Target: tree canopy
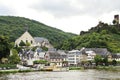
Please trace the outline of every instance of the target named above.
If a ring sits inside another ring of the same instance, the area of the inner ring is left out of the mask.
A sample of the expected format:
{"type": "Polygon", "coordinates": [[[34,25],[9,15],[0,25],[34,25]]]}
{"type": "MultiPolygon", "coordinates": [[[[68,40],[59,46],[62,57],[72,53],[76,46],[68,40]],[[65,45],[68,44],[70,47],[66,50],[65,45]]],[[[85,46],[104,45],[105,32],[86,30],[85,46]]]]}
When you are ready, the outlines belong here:
{"type": "Polygon", "coordinates": [[[10,49],[12,45],[11,43],[10,45],[9,37],[1,35],[0,36],[0,59],[4,57],[5,58],[7,58],[8,57],[10,53],[10,49]]]}
{"type": "Polygon", "coordinates": [[[60,47],[59,44],[61,44],[63,41],[68,39],[74,36],[77,36],[74,34],[65,32],[61,30],[51,27],[37,21],[28,19],[26,18],[21,17],[7,16],[0,16],[0,34],[9,36],[11,41],[13,41],[13,42],[19,37],[26,31],[26,26],[28,26],[28,30],[30,34],[34,37],[43,37],[47,38],[54,47],[58,48],[60,47]]]}
{"type": "Polygon", "coordinates": [[[107,48],[110,52],[115,53],[116,53],[120,52],[120,26],[111,25],[103,24],[99,27],[100,26],[97,26],[92,28],[88,31],[86,32],[82,32],[82,34],[78,36],[72,37],[72,38],[65,41],[63,43],[61,46],[61,49],[68,50],[77,49],[81,49],[82,47],[93,48],[107,48]]]}
{"type": "Polygon", "coordinates": [[[12,53],[9,58],[10,63],[14,64],[18,64],[20,61],[20,56],[19,58],[17,50],[13,49],[12,50],[11,49],[12,53]]]}

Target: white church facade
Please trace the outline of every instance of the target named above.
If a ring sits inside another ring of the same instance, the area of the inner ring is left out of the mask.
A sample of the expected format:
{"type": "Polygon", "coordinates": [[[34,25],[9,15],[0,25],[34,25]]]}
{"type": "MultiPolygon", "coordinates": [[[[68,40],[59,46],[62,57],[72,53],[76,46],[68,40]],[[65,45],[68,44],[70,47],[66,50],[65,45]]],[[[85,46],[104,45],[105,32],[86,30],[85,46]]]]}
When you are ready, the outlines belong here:
{"type": "Polygon", "coordinates": [[[30,46],[34,46],[35,45],[35,41],[33,37],[30,35],[28,31],[27,31],[19,37],[15,42],[15,46],[16,45],[20,46],[19,45],[22,40],[24,43],[28,42],[32,45],[30,46]]]}
{"type": "Polygon", "coordinates": [[[21,35],[17,40],[16,38],[15,45],[16,45],[20,46],[19,45],[22,40],[24,43],[28,42],[32,45],[29,46],[40,46],[40,47],[44,46],[48,48],[53,48],[53,47],[46,38],[40,37],[35,37],[33,38],[27,30],[25,33],[21,35]]]}

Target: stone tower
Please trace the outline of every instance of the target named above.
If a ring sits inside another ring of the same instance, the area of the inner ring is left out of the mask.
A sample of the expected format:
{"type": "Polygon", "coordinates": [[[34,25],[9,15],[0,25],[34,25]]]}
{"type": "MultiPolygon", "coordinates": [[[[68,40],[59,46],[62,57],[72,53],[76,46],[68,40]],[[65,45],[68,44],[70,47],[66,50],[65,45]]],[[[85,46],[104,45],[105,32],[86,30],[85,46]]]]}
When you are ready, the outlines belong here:
{"type": "Polygon", "coordinates": [[[119,24],[119,15],[114,15],[114,24],[117,25],[119,24]]]}

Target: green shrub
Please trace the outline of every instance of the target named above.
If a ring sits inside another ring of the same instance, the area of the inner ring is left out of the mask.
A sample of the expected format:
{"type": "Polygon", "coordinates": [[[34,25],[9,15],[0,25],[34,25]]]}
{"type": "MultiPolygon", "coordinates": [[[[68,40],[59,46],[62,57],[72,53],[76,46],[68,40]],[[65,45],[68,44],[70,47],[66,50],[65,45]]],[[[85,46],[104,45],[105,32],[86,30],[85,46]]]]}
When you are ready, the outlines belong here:
{"type": "Polygon", "coordinates": [[[16,64],[0,64],[0,68],[12,69],[16,68],[16,64]]]}
{"type": "Polygon", "coordinates": [[[46,64],[48,62],[45,60],[36,60],[32,63],[37,64],[46,64]]]}
{"type": "Polygon", "coordinates": [[[116,60],[112,60],[112,65],[116,66],[117,65],[117,61],[116,60]]]}
{"type": "Polygon", "coordinates": [[[19,59],[18,53],[16,49],[12,49],[12,55],[10,55],[9,59],[10,63],[14,64],[18,64],[20,61],[20,57],[19,59]]]}
{"type": "Polygon", "coordinates": [[[70,67],[69,70],[79,70],[83,69],[83,67],[70,67]]]}

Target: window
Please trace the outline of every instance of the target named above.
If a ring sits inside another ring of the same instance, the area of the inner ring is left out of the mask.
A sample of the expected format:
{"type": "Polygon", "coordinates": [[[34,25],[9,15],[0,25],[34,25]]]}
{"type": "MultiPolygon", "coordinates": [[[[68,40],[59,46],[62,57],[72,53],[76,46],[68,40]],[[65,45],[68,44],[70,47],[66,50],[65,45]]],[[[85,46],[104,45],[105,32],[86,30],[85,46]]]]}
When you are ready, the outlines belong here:
{"type": "Polygon", "coordinates": [[[59,64],[60,66],[60,63],[59,64]]]}
{"type": "Polygon", "coordinates": [[[74,61],[69,61],[69,63],[74,63],[74,61]]]}
{"type": "Polygon", "coordinates": [[[26,40],[26,44],[28,41],[29,40],[26,40]]]}
{"type": "Polygon", "coordinates": [[[33,43],[32,39],[31,41],[31,45],[33,43]]]}
{"type": "Polygon", "coordinates": [[[45,57],[48,58],[48,56],[45,57]]]}
{"type": "Polygon", "coordinates": [[[74,57],[74,55],[68,55],[68,57],[74,57]]]}
{"type": "Polygon", "coordinates": [[[69,60],[76,60],[73,58],[69,58],[69,60]]]}

